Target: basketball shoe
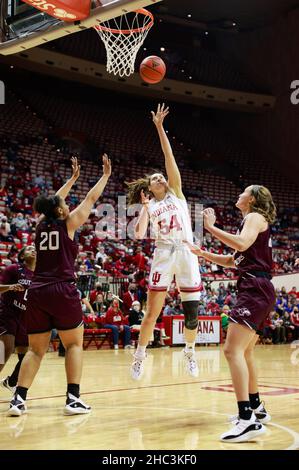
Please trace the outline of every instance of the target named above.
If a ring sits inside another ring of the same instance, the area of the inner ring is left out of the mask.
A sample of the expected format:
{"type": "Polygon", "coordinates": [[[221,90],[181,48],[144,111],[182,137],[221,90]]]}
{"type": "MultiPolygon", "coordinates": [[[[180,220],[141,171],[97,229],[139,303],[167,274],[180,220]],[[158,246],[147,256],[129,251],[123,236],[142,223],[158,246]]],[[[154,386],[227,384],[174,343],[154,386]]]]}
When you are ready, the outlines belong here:
{"type": "Polygon", "coordinates": [[[67,396],[66,404],[64,408],[64,415],[71,415],[86,414],[91,412],[91,407],[84,403],[81,399],[76,397],[70,393],[68,393],[67,396]]]}
{"type": "Polygon", "coordinates": [[[199,370],[197,362],[195,355],[195,351],[192,349],[189,350],[185,348],[184,347],[183,352],[186,369],[189,374],[194,378],[198,377],[199,373],[199,370]]]}
{"type": "Polygon", "coordinates": [[[131,377],[135,380],[140,380],[142,376],[144,371],[144,367],[143,363],[146,356],[145,356],[142,358],[136,356],[136,352],[133,356],[134,358],[133,362],[131,366],[131,377]]]}
{"type": "Polygon", "coordinates": [[[10,407],[7,413],[7,416],[20,416],[25,413],[27,412],[27,408],[25,402],[20,396],[21,395],[14,395],[10,403],[10,407]]]}
{"type": "MultiPolygon", "coordinates": [[[[266,410],[262,401],[259,406],[255,409],[253,409],[255,416],[258,420],[259,422],[263,424],[267,424],[270,420],[271,422],[271,416],[266,410]]],[[[228,421],[233,423],[236,424],[239,419],[239,416],[237,415],[233,415],[228,418],[228,421]]]]}
{"type": "Polygon", "coordinates": [[[16,390],[16,386],[10,386],[9,383],[9,376],[5,378],[0,380],[0,384],[3,388],[7,389],[13,394],[14,394],[16,390]]]}
{"type": "Polygon", "coordinates": [[[224,442],[245,442],[253,440],[260,435],[265,433],[266,429],[256,418],[255,414],[253,412],[249,420],[239,419],[233,428],[228,431],[224,433],[220,436],[220,440],[224,442]]]}

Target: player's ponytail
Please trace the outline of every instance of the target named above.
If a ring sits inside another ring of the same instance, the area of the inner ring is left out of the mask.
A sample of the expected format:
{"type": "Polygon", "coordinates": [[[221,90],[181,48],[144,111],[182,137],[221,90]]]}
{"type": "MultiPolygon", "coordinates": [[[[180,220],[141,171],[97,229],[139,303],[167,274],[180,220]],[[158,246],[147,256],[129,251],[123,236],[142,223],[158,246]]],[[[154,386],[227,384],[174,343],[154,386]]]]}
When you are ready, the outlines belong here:
{"type": "Polygon", "coordinates": [[[251,212],[255,212],[259,213],[264,216],[269,224],[273,224],[276,218],[276,207],[273,201],[272,196],[270,192],[266,187],[259,185],[253,185],[251,189],[251,193],[255,200],[250,206],[251,212]]]}
{"type": "Polygon", "coordinates": [[[143,190],[145,194],[149,192],[150,178],[150,176],[146,176],[146,177],[138,179],[129,183],[127,182],[125,183],[128,189],[128,201],[129,205],[141,203],[141,191],[143,190]]]}
{"type": "Polygon", "coordinates": [[[50,220],[54,220],[58,218],[57,208],[61,205],[60,204],[61,200],[59,196],[55,196],[47,197],[43,195],[37,197],[34,201],[33,207],[35,211],[41,214],[45,215],[46,219],[50,220]]]}

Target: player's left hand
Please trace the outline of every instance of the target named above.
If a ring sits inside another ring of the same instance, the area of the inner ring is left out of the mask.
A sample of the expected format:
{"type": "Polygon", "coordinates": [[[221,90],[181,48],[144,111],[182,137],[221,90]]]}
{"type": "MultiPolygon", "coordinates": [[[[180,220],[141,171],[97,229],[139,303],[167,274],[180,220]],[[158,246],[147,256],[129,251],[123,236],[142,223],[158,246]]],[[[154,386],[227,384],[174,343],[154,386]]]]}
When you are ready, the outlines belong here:
{"type": "Polygon", "coordinates": [[[208,231],[209,229],[209,228],[213,227],[216,221],[216,218],[215,213],[213,208],[208,208],[203,211],[204,222],[204,226],[208,231]]]}

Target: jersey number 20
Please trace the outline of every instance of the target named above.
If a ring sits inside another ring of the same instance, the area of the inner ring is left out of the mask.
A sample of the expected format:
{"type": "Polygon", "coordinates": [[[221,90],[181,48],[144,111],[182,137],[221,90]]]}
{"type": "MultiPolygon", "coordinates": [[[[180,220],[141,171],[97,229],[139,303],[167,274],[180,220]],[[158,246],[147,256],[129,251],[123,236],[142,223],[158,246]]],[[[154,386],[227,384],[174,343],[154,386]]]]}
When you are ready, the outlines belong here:
{"type": "Polygon", "coordinates": [[[42,239],[39,246],[40,251],[54,250],[58,250],[59,248],[59,232],[57,231],[52,231],[50,232],[41,232],[41,237],[42,239]]]}

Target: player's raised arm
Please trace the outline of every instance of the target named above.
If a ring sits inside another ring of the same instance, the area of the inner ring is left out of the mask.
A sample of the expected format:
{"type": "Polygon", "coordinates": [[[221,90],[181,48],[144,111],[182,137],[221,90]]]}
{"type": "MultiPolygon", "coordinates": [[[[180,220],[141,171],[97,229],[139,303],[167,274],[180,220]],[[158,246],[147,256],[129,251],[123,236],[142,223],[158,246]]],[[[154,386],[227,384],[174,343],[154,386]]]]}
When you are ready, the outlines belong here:
{"type": "Polygon", "coordinates": [[[175,160],[169,140],[163,126],[163,122],[165,118],[169,113],[169,108],[163,103],[162,105],[158,105],[156,113],[151,110],[153,121],[157,129],[162,149],[165,159],[165,164],[169,187],[173,190],[176,196],[180,198],[184,198],[182,191],[181,176],[177,164],[175,160]]]}
{"type": "Polygon", "coordinates": [[[68,231],[70,235],[76,231],[81,225],[85,223],[89,216],[92,208],[105,189],[106,185],[111,174],[111,161],[105,153],[102,158],[103,160],[103,175],[93,188],[89,191],[85,198],[79,206],[71,212],[67,218],[67,225],[68,231]]]}
{"type": "Polygon", "coordinates": [[[80,176],[80,166],[78,163],[77,157],[72,157],[71,160],[72,166],[72,170],[73,172],[71,178],[56,192],[56,196],[60,196],[65,200],[68,195],[72,187],[80,176]]]}

